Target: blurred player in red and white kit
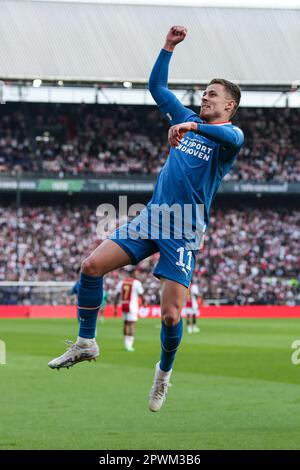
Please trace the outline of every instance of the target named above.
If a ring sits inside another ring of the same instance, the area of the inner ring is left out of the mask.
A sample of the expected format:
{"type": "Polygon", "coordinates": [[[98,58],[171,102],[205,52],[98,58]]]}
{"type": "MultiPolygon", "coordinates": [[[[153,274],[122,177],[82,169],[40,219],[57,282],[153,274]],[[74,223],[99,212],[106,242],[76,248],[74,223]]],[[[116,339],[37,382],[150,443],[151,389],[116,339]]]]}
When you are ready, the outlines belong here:
{"type": "Polygon", "coordinates": [[[130,352],[134,351],[133,343],[134,343],[135,328],[135,324],[138,319],[139,303],[140,296],[145,292],[140,281],[136,279],[134,270],[131,277],[127,277],[118,283],[116,291],[115,310],[117,309],[117,305],[121,299],[122,312],[124,321],[124,326],[123,330],[124,336],[124,345],[126,350],[130,352]]]}
{"type": "Polygon", "coordinates": [[[186,314],[186,318],[187,332],[192,333],[199,332],[200,330],[196,324],[197,320],[197,316],[200,312],[198,303],[199,293],[199,287],[195,284],[191,284],[187,294],[186,299],[184,310],[186,314]]]}

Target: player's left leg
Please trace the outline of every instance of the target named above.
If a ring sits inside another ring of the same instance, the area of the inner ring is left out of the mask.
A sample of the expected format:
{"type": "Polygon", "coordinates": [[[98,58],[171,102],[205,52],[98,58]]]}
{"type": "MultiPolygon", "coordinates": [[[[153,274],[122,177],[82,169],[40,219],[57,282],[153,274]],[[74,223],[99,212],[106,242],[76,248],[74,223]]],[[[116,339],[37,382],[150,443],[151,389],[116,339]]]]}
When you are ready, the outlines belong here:
{"type": "Polygon", "coordinates": [[[154,381],[152,389],[150,393],[149,407],[151,411],[159,411],[166,397],[167,392],[174,359],[182,337],[183,327],[181,316],[181,312],[191,280],[195,264],[195,250],[191,249],[191,245],[186,239],[162,239],[157,242],[160,250],[160,259],[154,271],[154,275],[161,279],[164,279],[162,287],[161,300],[162,330],[161,328],[161,344],[162,348],[160,361],[156,366],[154,381]]]}
{"type": "Polygon", "coordinates": [[[172,371],[172,367],[175,357],[177,351],[181,341],[183,330],[183,323],[180,315],[185,299],[187,292],[187,287],[172,280],[164,279],[162,281],[161,304],[162,327],[161,332],[161,354],[160,361],[156,366],[153,386],[150,393],[149,400],[149,409],[152,411],[159,411],[165,400],[169,386],[169,382],[172,371]]]}
{"type": "Polygon", "coordinates": [[[187,288],[183,285],[168,279],[162,279],[161,302],[161,315],[162,319],[161,342],[162,347],[160,363],[160,367],[163,371],[167,372],[171,370],[174,359],[182,337],[182,320],[180,315],[185,299],[187,292],[187,288]]]}
{"type": "Polygon", "coordinates": [[[134,338],[135,322],[133,321],[124,320],[124,345],[126,350],[130,352],[134,352],[134,348],[133,346],[134,342],[134,338]]]}

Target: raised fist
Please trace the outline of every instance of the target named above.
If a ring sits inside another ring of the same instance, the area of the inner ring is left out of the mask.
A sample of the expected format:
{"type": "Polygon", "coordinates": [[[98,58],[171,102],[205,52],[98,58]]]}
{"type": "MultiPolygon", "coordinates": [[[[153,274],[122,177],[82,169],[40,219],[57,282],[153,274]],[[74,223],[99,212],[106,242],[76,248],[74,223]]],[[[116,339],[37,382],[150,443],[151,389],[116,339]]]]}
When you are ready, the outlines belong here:
{"type": "Polygon", "coordinates": [[[167,35],[166,38],[165,48],[169,50],[173,50],[177,44],[178,44],[184,40],[186,36],[187,32],[187,28],[183,26],[172,26],[167,35]]]}

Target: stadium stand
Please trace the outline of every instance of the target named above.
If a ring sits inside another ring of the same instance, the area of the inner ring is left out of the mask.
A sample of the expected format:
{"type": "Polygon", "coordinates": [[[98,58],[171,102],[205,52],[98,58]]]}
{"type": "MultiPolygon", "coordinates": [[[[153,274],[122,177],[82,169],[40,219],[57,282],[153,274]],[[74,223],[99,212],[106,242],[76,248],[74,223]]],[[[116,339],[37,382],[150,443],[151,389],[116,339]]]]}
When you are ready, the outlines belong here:
{"type": "MultiPolygon", "coordinates": [[[[84,177],[131,176],[135,175],[154,178],[160,170],[166,158],[168,151],[166,123],[155,108],[147,106],[120,106],[28,104],[8,104],[0,109],[0,174],[5,175],[14,175],[18,170],[25,174],[65,177],[84,177]]],[[[286,182],[300,182],[300,116],[297,109],[241,108],[235,121],[244,131],[246,138],[245,144],[233,169],[226,178],[227,181],[286,182]]]]}
{"type": "MultiPolygon", "coordinates": [[[[274,91],[282,95],[286,107],[277,108],[277,100],[269,105],[275,107],[241,107],[234,121],[244,130],[246,140],[234,168],[224,180],[232,187],[221,193],[223,206],[214,203],[210,228],[196,268],[196,279],[206,301],[212,299],[230,304],[267,304],[292,305],[299,304],[299,242],[300,122],[299,109],[288,106],[297,94],[297,86],[293,85],[300,75],[296,44],[300,11],[253,8],[167,7],[152,6],[85,3],[84,9],[72,2],[44,2],[22,2],[13,0],[2,2],[0,20],[3,39],[0,43],[1,102],[7,102],[0,109],[0,229],[0,281],[74,281],[81,261],[100,241],[95,234],[97,219],[94,204],[83,205],[84,195],[102,197],[108,187],[97,180],[111,181],[119,189],[108,189],[107,194],[113,198],[121,194],[131,194],[136,202],[145,201],[153,188],[124,191],[119,182],[153,182],[165,161],[168,151],[166,124],[154,106],[97,104],[97,99],[110,88],[118,90],[129,79],[135,92],[139,90],[146,104],[153,103],[145,90],[151,68],[170,23],[177,24],[183,13],[192,35],[172,63],[169,84],[175,89],[186,92],[186,105],[199,103],[200,92],[212,77],[226,77],[239,83],[243,90],[274,91]],[[88,87],[93,89],[91,104],[65,104],[53,103],[52,94],[65,88],[88,87]],[[32,83],[37,77],[44,83],[34,96],[32,83]],[[260,193],[269,197],[266,207],[258,204],[260,193]],[[46,86],[52,87],[43,103],[37,102],[36,96],[45,96],[46,86]],[[50,192],[58,191],[59,204],[53,205],[50,192]],[[72,180],[83,181],[76,186],[77,198],[72,191],[72,180]],[[117,37],[110,19],[119,25],[117,37]],[[83,24],[89,33],[78,36],[83,24]],[[260,55],[261,43],[269,53],[260,55]],[[284,33],[284,41],[278,31],[278,24],[284,33]],[[211,34],[211,23],[219,34],[211,34]],[[139,44],[138,48],[129,48],[127,44],[139,44]],[[236,207],[244,195],[243,206],[236,207]],[[74,58],[74,42],[78,47],[74,58]],[[141,41],[141,30],[146,40],[141,41]],[[12,44],[8,53],[7,44],[12,44]]],[[[150,273],[156,260],[155,256],[139,265],[141,277],[146,285],[148,303],[158,303],[158,283],[150,273]]],[[[13,290],[0,287],[0,303],[16,303],[13,290]]],[[[26,287],[16,298],[19,303],[37,302],[30,298],[30,288],[26,287]]],[[[117,275],[113,273],[105,280],[112,300],[117,275]]],[[[60,299],[61,304],[71,302],[65,293],[60,299]]]]}
{"type": "MultiPolygon", "coordinates": [[[[228,304],[246,305],[250,304],[293,305],[300,304],[300,278],[299,274],[300,256],[298,247],[300,236],[300,211],[281,209],[276,210],[248,207],[241,209],[220,209],[213,211],[209,230],[197,264],[194,277],[205,300],[212,298],[228,304]]],[[[73,205],[68,207],[61,206],[23,207],[21,212],[19,226],[19,245],[20,281],[65,281],[76,280],[77,271],[82,260],[92,247],[100,243],[96,233],[98,220],[96,210],[86,206],[73,205]],[[52,235],[55,226],[55,236],[52,235]]],[[[0,208],[0,229],[3,234],[0,244],[0,281],[13,281],[17,279],[15,239],[16,241],[16,226],[15,209],[9,206],[0,208]]],[[[139,264],[139,277],[145,287],[145,296],[148,304],[157,304],[159,300],[159,283],[151,273],[159,255],[155,255],[139,264]]],[[[113,302],[116,284],[120,278],[120,272],[116,271],[105,277],[109,297],[108,301],[113,302]]],[[[69,302],[65,294],[58,302],[69,302]]],[[[24,297],[23,301],[28,300],[29,290],[24,297]]],[[[122,270],[121,276],[126,275],[126,271],[122,270]]]]}

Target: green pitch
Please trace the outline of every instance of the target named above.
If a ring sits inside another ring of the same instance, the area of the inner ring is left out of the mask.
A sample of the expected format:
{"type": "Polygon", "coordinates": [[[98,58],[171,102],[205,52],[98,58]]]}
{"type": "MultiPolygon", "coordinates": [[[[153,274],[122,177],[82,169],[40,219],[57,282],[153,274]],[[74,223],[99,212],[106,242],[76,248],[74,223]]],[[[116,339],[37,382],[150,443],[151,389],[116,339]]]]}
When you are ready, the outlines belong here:
{"type": "Polygon", "coordinates": [[[300,320],[221,320],[203,319],[198,322],[202,329],[199,334],[185,335],[177,357],[167,401],[159,414],[151,413],[147,407],[147,397],[152,384],[155,363],[159,358],[159,320],[140,320],[137,326],[136,353],[129,353],[123,350],[120,320],[110,319],[98,325],[98,337],[101,348],[101,356],[96,363],[81,363],[68,370],[53,371],[47,367],[47,362],[65,350],[64,338],[76,338],[77,326],[75,320],[0,320],[0,339],[5,341],[7,350],[7,365],[0,365],[0,449],[271,449],[298,449],[300,444],[300,366],[291,364],[292,342],[300,337],[300,320]]]}

